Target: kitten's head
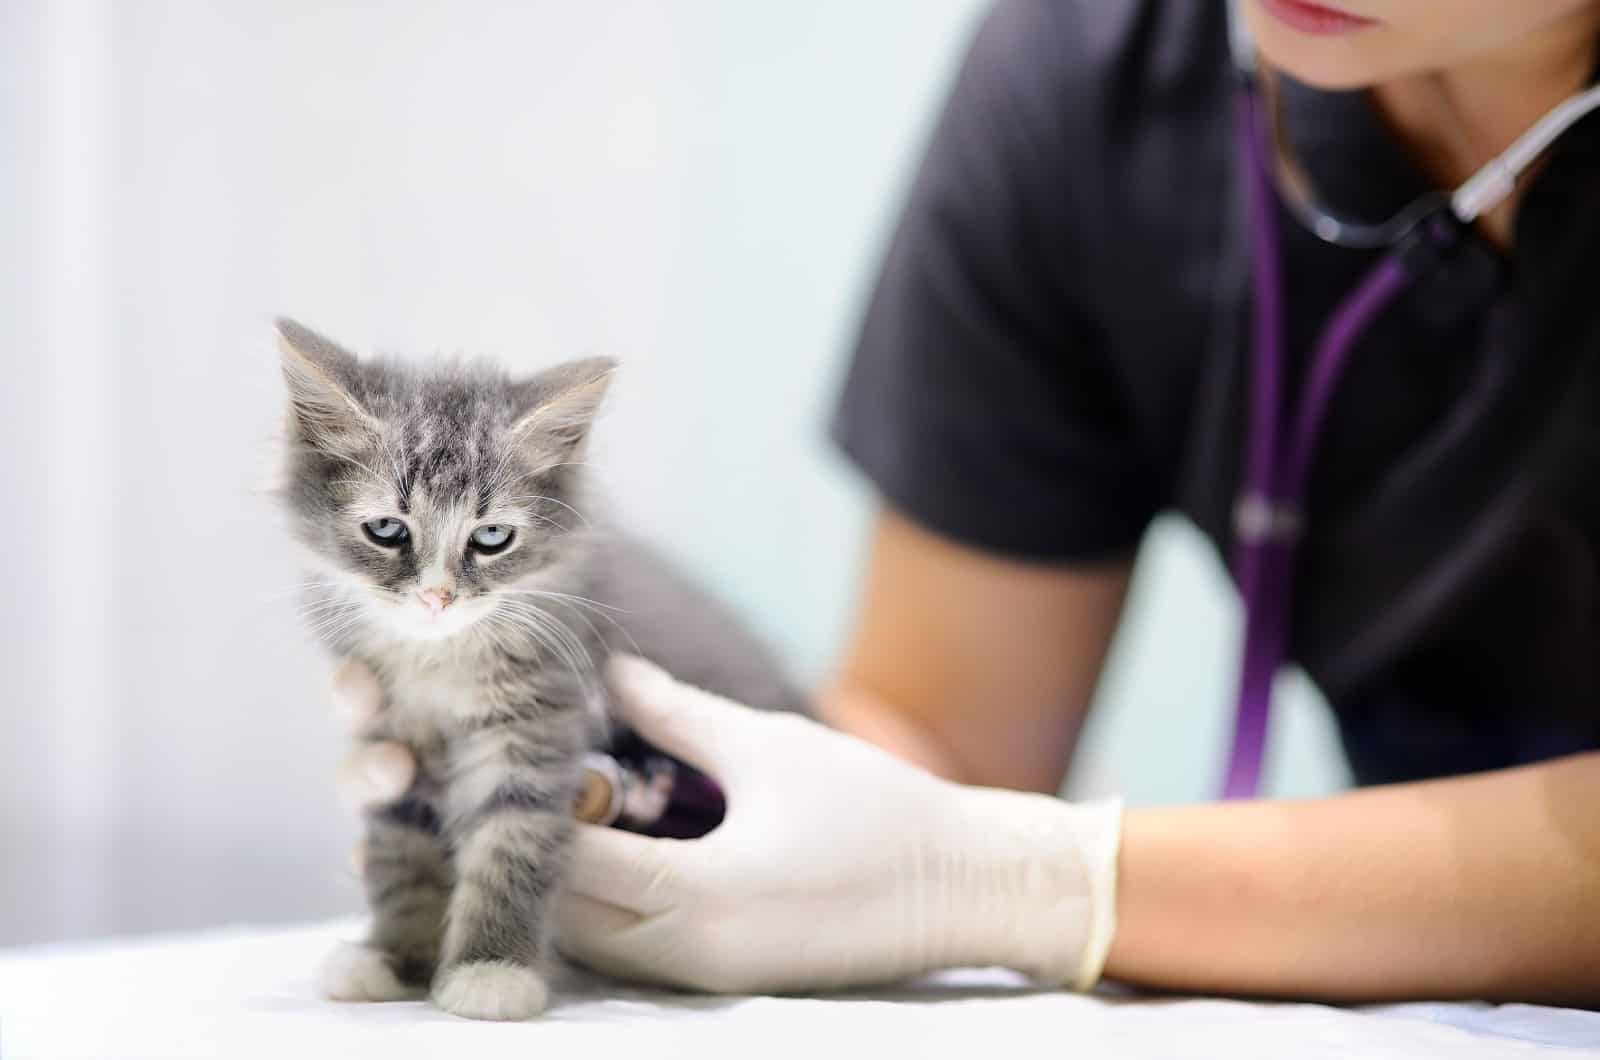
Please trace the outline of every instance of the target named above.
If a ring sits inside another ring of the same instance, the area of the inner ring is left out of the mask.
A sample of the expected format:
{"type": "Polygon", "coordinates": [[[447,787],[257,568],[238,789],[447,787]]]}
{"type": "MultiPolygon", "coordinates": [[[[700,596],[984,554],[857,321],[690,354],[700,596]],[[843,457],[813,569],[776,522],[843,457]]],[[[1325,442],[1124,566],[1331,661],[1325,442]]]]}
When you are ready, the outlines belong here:
{"type": "Polygon", "coordinates": [[[525,380],[513,380],[492,366],[455,364],[430,369],[384,360],[362,360],[291,320],[277,323],[283,370],[289,393],[284,492],[296,535],[315,557],[319,578],[342,590],[343,605],[397,638],[436,640],[459,634],[499,610],[516,609],[507,588],[530,580],[563,557],[563,545],[582,524],[577,488],[585,438],[615,366],[609,359],[594,358],[565,363],[525,380]]]}

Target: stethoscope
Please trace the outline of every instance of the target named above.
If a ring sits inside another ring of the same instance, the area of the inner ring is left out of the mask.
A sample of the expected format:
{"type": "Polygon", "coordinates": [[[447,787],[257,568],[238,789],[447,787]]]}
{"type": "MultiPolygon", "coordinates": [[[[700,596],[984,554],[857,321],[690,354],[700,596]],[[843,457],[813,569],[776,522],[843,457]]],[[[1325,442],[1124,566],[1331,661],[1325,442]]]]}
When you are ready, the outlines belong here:
{"type": "Polygon", "coordinates": [[[1252,797],[1259,787],[1274,677],[1285,659],[1291,617],[1292,577],[1297,546],[1305,530],[1304,504],[1308,476],[1329,404],[1356,343],[1386,306],[1438,261],[1474,221],[1504,201],[1519,178],[1571,125],[1600,106],[1600,84],[1560,103],[1452,193],[1426,195],[1381,223],[1360,223],[1341,218],[1317,203],[1307,184],[1278,171],[1276,144],[1270,147],[1256,49],[1245,27],[1239,0],[1229,4],[1232,53],[1239,84],[1236,107],[1250,244],[1253,302],[1251,335],[1253,371],[1240,491],[1234,511],[1235,567],[1246,616],[1233,742],[1222,789],[1223,798],[1252,797]],[[1282,398],[1284,362],[1284,290],[1276,206],[1280,201],[1301,224],[1326,243],[1354,249],[1390,249],[1338,304],[1317,338],[1295,406],[1285,410],[1282,398]]]}

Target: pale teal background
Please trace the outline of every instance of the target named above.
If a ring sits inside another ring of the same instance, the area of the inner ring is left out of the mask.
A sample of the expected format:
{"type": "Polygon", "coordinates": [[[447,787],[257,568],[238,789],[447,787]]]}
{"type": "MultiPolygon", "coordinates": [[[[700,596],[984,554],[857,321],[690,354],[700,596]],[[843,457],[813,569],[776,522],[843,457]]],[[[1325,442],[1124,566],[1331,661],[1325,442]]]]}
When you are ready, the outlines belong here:
{"type": "MultiPolygon", "coordinates": [[[[332,779],[345,739],[326,714],[326,661],[305,642],[285,593],[298,574],[277,513],[258,491],[281,398],[268,321],[288,312],[363,350],[484,353],[526,370],[584,351],[613,353],[625,364],[594,455],[619,512],[742,607],[810,680],[826,673],[847,623],[869,497],[822,444],[823,421],[898,199],[979,6],[974,0],[822,0],[804,5],[701,0],[480,4],[146,0],[15,0],[0,7],[0,270],[14,288],[1,302],[0,483],[12,503],[2,532],[13,563],[0,607],[0,657],[10,698],[0,713],[0,942],[327,915],[360,902],[343,864],[355,825],[335,804],[332,779]]],[[[1124,791],[1135,803],[1195,799],[1211,791],[1223,749],[1239,621],[1214,559],[1179,523],[1153,533],[1072,790],[1124,791]]],[[[1322,713],[1304,685],[1290,685],[1273,743],[1273,791],[1316,793],[1343,781],[1322,713]]]]}

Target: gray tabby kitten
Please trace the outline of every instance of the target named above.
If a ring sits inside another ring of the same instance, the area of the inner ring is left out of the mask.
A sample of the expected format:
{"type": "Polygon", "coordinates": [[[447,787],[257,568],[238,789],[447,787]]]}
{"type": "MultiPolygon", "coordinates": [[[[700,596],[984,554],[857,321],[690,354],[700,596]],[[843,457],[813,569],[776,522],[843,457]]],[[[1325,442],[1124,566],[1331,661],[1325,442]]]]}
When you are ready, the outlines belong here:
{"type": "Polygon", "coordinates": [[[290,399],[283,498],[316,572],[305,603],[316,633],[338,656],[360,659],[377,675],[386,705],[364,737],[408,743],[418,757],[417,783],[404,801],[368,815],[364,877],[373,923],[367,943],[343,945],[322,968],[322,990],[335,999],[379,1001],[416,996],[430,986],[437,1005],[463,1017],[522,1020],[544,1009],[552,959],[552,909],[568,860],[581,755],[606,737],[607,692],[595,675],[606,654],[619,648],[641,653],[687,680],[753,705],[796,710],[801,704],[768,653],[719,608],[636,544],[605,528],[583,488],[583,444],[615,366],[605,358],[574,361],[518,381],[487,364],[422,368],[391,361],[363,361],[290,320],[277,326],[290,399]]]}

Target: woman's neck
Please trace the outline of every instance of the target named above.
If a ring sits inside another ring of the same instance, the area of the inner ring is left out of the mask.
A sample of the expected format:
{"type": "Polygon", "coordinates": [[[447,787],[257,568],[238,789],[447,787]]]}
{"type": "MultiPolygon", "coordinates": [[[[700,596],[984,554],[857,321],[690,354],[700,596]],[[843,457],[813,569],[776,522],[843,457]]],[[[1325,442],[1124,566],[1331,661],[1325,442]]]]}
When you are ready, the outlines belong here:
{"type": "MultiPolygon", "coordinates": [[[[1446,187],[1456,187],[1509,145],[1550,109],[1583,86],[1594,72],[1600,29],[1600,4],[1589,4],[1510,46],[1447,69],[1388,82],[1374,88],[1373,95],[1381,111],[1433,180],[1446,187]]],[[[1501,247],[1510,246],[1516,209],[1527,180],[1507,200],[1480,220],[1480,228],[1501,247]]]]}

